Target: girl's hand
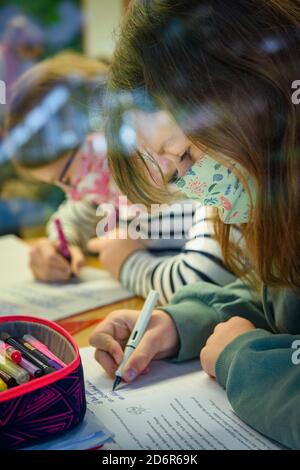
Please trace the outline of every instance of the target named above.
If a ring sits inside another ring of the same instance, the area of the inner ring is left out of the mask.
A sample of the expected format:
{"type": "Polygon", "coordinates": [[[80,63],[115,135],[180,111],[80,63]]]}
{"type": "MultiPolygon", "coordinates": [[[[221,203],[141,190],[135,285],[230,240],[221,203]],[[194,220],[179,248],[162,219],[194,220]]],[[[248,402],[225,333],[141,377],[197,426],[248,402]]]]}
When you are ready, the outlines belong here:
{"type": "Polygon", "coordinates": [[[251,330],[255,329],[255,326],[249,321],[241,317],[233,317],[225,322],[220,323],[216,326],[212,335],[208,339],[205,346],[200,353],[200,360],[203,370],[212,377],[216,377],[215,369],[218,358],[228,344],[232,342],[237,337],[251,330]]]}
{"type": "MultiPolygon", "coordinates": [[[[177,353],[179,339],[175,325],[173,321],[169,315],[159,310],[154,310],[147,329],[141,341],[129,359],[124,369],[123,377],[125,381],[131,382],[147,368],[151,360],[164,358],[173,356],[177,353]]],[[[135,310],[117,310],[108,315],[99,325],[90,337],[90,344],[96,348],[95,355],[96,359],[109,375],[113,377],[115,372],[122,360],[124,348],[138,317],[140,312],[135,310]]]]}
{"type": "Polygon", "coordinates": [[[121,268],[126,259],[135,252],[144,249],[144,245],[140,240],[124,239],[111,239],[104,237],[91,239],[87,246],[89,251],[96,253],[99,253],[99,260],[101,265],[104,269],[108,270],[115,279],[119,280],[121,268]]]}
{"type": "Polygon", "coordinates": [[[72,258],[71,264],[69,264],[63,256],[59,252],[59,244],[57,241],[53,241],[46,239],[42,239],[30,250],[30,267],[36,279],[45,282],[63,282],[69,280],[72,274],[79,275],[81,269],[85,263],[85,259],[83,254],[79,247],[75,246],[69,246],[72,258]]]}

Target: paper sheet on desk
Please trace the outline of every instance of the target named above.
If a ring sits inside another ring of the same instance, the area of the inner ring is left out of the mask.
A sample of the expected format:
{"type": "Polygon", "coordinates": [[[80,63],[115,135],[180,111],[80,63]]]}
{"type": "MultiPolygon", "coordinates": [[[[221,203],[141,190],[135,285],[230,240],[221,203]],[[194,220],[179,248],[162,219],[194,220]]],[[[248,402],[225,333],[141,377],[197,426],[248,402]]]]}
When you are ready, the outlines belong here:
{"type": "MultiPolygon", "coordinates": [[[[136,382],[130,385],[125,385],[116,392],[111,392],[112,382],[93,358],[94,350],[90,348],[84,348],[80,350],[84,367],[86,386],[86,394],[89,407],[102,420],[105,425],[116,436],[112,448],[136,450],[140,449],[149,450],[194,450],[229,449],[233,450],[246,449],[279,449],[281,448],[242,422],[233,412],[225,393],[214,380],[210,379],[203,371],[199,370],[199,361],[193,361],[180,364],[174,364],[163,361],[156,361],[152,363],[149,375],[140,377],[136,382]]],[[[110,444],[106,444],[104,449],[110,449],[110,444]]]]}
{"type": "Polygon", "coordinates": [[[9,236],[0,238],[0,315],[23,315],[42,316],[52,320],[56,320],[132,297],[134,295],[125,289],[106,272],[88,267],[83,268],[81,274],[81,280],[63,284],[46,284],[34,281],[28,266],[28,258],[29,248],[15,237],[9,236]]]}
{"type": "Polygon", "coordinates": [[[26,244],[16,237],[12,235],[0,237],[0,285],[1,287],[5,285],[22,281],[28,281],[33,280],[33,276],[29,267],[29,256],[28,258],[29,248],[26,244]]]}

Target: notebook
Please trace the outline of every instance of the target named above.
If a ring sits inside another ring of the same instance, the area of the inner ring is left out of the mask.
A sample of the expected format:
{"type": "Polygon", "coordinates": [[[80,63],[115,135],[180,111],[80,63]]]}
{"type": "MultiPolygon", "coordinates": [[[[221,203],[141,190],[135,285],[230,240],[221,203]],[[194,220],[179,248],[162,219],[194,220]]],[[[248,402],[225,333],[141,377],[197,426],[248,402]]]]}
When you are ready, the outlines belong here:
{"type": "Polygon", "coordinates": [[[108,377],[94,358],[94,349],[89,347],[80,349],[85,375],[86,395],[89,408],[101,419],[107,428],[115,437],[103,447],[109,450],[219,450],[273,450],[283,448],[255,431],[239,419],[232,410],[224,390],[201,370],[198,360],[177,364],[164,361],[155,361],[151,363],[149,375],[139,377],[133,384],[124,384],[116,391],[112,393],[112,379],[108,377]]]}
{"type": "Polygon", "coordinates": [[[1,265],[0,276],[0,315],[23,315],[39,316],[52,320],[58,320],[66,317],[132,297],[132,293],[125,289],[105,271],[88,267],[84,267],[81,272],[80,279],[74,280],[67,283],[48,284],[35,281],[28,266],[29,248],[24,242],[13,236],[0,237],[0,261],[1,265]]]}

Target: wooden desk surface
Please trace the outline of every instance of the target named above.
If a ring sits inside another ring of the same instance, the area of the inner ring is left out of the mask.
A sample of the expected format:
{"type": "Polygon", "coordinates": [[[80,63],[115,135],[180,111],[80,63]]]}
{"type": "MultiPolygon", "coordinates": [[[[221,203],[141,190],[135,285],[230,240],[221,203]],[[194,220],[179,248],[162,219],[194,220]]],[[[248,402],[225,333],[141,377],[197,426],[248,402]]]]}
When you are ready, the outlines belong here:
{"type": "MultiPolygon", "coordinates": [[[[144,302],[144,300],[135,296],[134,298],[118,302],[89,311],[81,314],[79,314],[65,320],[60,321],[60,323],[63,327],[65,322],[72,320],[76,321],[85,320],[99,320],[105,318],[108,314],[114,310],[123,309],[141,309],[144,302]]],[[[79,347],[88,346],[88,340],[90,335],[93,330],[98,325],[94,324],[73,335],[79,347]]]]}
{"type": "MultiPolygon", "coordinates": [[[[97,325],[96,320],[100,320],[105,318],[111,311],[121,309],[140,309],[145,301],[141,298],[137,297],[133,297],[133,298],[126,300],[121,301],[105,306],[85,312],[80,314],[74,315],[65,319],[59,321],[60,325],[64,326],[71,322],[75,322],[88,321],[93,324],[86,327],[77,333],[73,334],[73,336],[79,347],[88,346],[88,340],[91,333],[96,326],[97,325]]],[[[99,262],[97,257],[88,257],[87,261],[87,265],[93,267],[100,269],[99,262]]],[[[38,240],[26,240],[31,246],[38,240]]]]}

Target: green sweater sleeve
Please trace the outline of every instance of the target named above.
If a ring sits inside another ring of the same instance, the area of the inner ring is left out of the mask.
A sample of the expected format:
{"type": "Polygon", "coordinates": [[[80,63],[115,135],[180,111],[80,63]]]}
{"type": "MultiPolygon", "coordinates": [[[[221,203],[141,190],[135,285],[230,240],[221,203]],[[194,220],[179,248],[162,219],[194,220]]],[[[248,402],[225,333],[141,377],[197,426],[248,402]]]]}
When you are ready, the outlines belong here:
{"type": "Polygon", "coordinates": [[[197,357],[202,348],[218,323],[225,321],[234,316],[241,316],[249,320],[258,328],[270,329],[265,319],[261,302],[257,294],[241,281],[239,280],[224,287],[219,287],[210,283],[202,282],[187,286],[180,290],[172,299],[170,304],[159,309],[169,314],[175,323],[179,337],[179,349],[177,357],[171,359],[174,361],[182,361],[197,357]]]}
{"type": "Polygon", "coordinates": [[[293,353],[292,344],[294,340],[299,340],[300,336],[285,334],[273,334],[266,331],[257,329],[248,332],[240,336],[227,346],[217,360],[216,369],[217,380],[226,390],[228,398],[236,414],[244,421],[263,434],[279,442],[285,446],[294,449],[300,449],[300,366],[293,361],[293,353]]]}

